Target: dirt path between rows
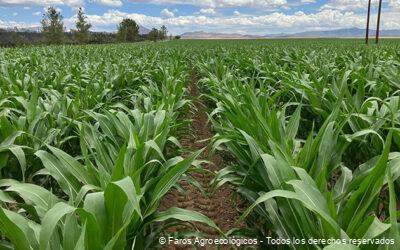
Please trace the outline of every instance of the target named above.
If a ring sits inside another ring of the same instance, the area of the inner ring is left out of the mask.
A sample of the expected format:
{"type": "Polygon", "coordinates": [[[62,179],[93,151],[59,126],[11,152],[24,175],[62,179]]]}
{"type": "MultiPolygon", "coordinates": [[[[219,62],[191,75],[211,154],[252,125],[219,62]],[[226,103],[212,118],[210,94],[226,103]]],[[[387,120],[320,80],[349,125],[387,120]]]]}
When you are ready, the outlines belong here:
{"type": "MultiPolygon", "coordinates": [[[[243,223],[236,224],[239,217],[235,204],[232,200],[233,189],[226,183],[215,192],[206,197],[196,188],[183,180],[180,184],[187,192],[181,193],[174,189],[167,194],[162,201],[160,206],[160,210],[164,210],[173,207],[178,207],[191,210],[198,211],[212,219],[225,233],[234,228],[239,228],[243,227],[243,223]]],[[[189,86],[189,92],[193,99],[194,105],[194,109],[188,114],[188,118],[192,120],[189,130],[181,137],[180,141],[183,147],[190,151],[195,151],[207,147],[210,139],[213,135],[211,124],[209,123],[204,102],[200,96],[196,75],[193,71],[191,74],[191,82],[189,86]]],[[[201,155],[199,160],[207,160],[213,164],[203,164],[203,168],[214,172],[221,169],[225,166],[224,160],[220,154],[211,154],[208,147],[201,155]]],[[[210,185],[213,175],[209,173],[194,173],[193,176],[203,187],[207,193],[211,191],[210,185]]],[[[212,237],[219,237],[218,233],[209,227],[202,224],[196,223],[196,226],[199,231],[212,237]]],[[[187,248],[174,246],[167,246],[161,249],[194,249],[191,247],[187,248]]],[[[203,249],[218,249],[212,247],[202,248],[203,249]]],[[[178,231],[179,227],[172,230],[178,231]]]]}

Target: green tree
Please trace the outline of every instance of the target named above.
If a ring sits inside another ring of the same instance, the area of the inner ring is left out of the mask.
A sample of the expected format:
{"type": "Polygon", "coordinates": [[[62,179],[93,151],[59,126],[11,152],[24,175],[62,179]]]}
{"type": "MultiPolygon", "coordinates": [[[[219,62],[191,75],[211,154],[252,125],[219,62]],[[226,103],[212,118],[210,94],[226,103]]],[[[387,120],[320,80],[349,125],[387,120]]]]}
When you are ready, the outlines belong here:
{"type": "Polygon", "coordinates": [[[73,30],[75,40],[79,43],[83,44],[88,42],[90,37],[90,29],[92,26],[89,22],[88,24],[87,18],[82,8],[79,8],[77,15],[76,26],[76,30],[73,30]]]}
{"type": "Polygon", "coordinates": [[[134,20],[130,19],[123,19],[121,23],[119,24],[118,29],[117,37],[119,41],[124,42],[133,42],[138,39],[137,38],[139,34],[139,27],[137,23],[134,20]]]}
{"type": "Polygon", "coordinates": [[[42,28],[42,32],[47,42],[50,43],[61,44],[64,40],[64,27],[62,19],[63,19],[62,15],[53,7],[49,7],[46,12],[43,16],[43,18],[41,22],[42,28]]]}
{"type": "Polygon", "coordinates": [[[21,36],[17,27],[16,27],[10,32],[11,34],[10,41],[10,45],[13,46],[21,46],[25,43],[24,42],[23,36],[21,36]]]}
{"type": "Polygon", "coordinates": [[[161,40],[165,40],[167,38],[168,32],[168,31],[165,25],[163,25],[160,29],[159,33],[159,37],[161,40]]]}
{"type": "Polygon", "coordinates": [[[157,42],[160,33],[158,29],[154,28],[149,32],[148,37],[151,41],[157,42]]]}

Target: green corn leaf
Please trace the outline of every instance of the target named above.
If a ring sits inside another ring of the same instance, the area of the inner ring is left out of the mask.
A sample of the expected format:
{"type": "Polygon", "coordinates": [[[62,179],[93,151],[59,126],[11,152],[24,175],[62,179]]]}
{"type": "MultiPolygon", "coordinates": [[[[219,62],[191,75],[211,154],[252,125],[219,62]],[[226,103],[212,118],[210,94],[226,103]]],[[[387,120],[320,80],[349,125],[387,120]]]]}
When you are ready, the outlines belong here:
{"type": "Polygon", "coordinates": [[[300,122],[301,115],[301,111],[302,107],[303,106],[299,105],[291,117],[286,127],[286,130],[287,138],[290,140],[296,139],[295,138],[297,134],[300,122]]]}
{"type": "Polygon", "coordinates": [[[360,187],[352,194],[350,198],[345,205],[343,213],[343,217],[342,224],[347,228],[346,231],[349,235],[353,234],[362,221],[363,217],[373,200],[378,194],[383,185],[384,178],[385,174],[381,174],[386,172],[387,166],[388,157],[391,144],[392,131],[390,131],[386,141],[384,151],[379,160],[372,171],[369,176],[365,178],[360,187]]]}
{"type": "Polygon", "coordinates": [[[0,230],[14,245],[18,249],[34,249],[30,247],[38,247],[37,242],[32,242],[32,236],[34,236],[33,230],[29,228],[28,223],[26,219],[16,213],[0,208],[0,230]]]}
{"type": "Polygon", "coordinates": [[[159,203],[161,199],[169,190],[180,178],[184,172],[188,169],[193,161],[201,154],[202,150],[200,150],[189,156],[189,157],[178,163],[173,167],[169,169],[166,173],[158,182],[153,191],[151,201],[148,208],[143,216],[146,217],[154,212],[158,203],[159,203]]]}
{"type": "Polygon", "coordinates": [[[180,208],[174,207],[167,210],[160,212],[155,213],[150,220],[159,222],[171,219],[176,219],[181,221],[194,222],[199,222],[205,224],[210,227],[218,231],[219,233],[224,234],[219,228],[211,219],[204,215],[198,212],[180,208]]]}
{"type": "Polygon", "coordinates": [[[57,181],[63,190],[67,194],[74,199],[79,191],[81,185],[77,179],[73,175],[69,170],[69,165],[62,163],[58,160],[52,155],[44,151],[37,151],[35,154],[42,160],[43,164],[46,168],[50,172],[52,177],[57,181]]]}
{"type": "Polygon", "coordinates": [[[40,242],[39,240],[41,250],[46,250],[57,225],[64,216],[72,213],[76,211],[76,208],[66,204],[66,203],[62,202],[58,203],[51,209],[47,212],[42,221],[42,228],[40,232],[40,242]]]}

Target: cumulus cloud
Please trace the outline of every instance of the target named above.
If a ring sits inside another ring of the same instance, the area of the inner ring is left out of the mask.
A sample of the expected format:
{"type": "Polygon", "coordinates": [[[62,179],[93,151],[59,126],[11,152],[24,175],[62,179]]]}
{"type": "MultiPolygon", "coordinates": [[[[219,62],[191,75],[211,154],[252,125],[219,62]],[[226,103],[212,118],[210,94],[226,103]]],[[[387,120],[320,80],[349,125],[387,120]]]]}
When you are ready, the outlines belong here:
{"type": "Polygon", "coordinates": [[[215,9],[211,8],[204,8],[200,9],[199,13],[206,15],[216,15],[217,13],[215,9]]]}
{"type": "MultiPolygon", "coordinates": [[[[123,18],[132,18],[145,27],[159,27],[165,24],[172,33],[177,34],[192,30],[206,30],[210,32],[226,32],[231,33],[239,31],[245,31],[249,34],[257,34],[261,35],[270,33],[289,32],[298,32],[310,30],[321,30],[347,28],[356,27],[363,28],[365,25],[365,15],[352,12],[343,12],[339,10],[330,10],[326,9],[311,14],[307,14],[300,11],[293,14],[288,14],[277,12],[259,16],[240,15],[226,16],[206,16],[202,15],[180,16],[175,16],[167,19],[135,13],[128,13],[115,10],[110,10],[102,15],[88,15],[88,19],[92,23],[95,30],[107,30],[112,31],[123,18]]],[[[400,19],[398,18],[400,11],[392,11],[385,14],[382,18],[382,29],[400,29],[400,19]]],[[[74,20],[70,20],[71,26],[74,20]]],[[[377,18],[373,15],[372,20],[377,18]]]]}
{"type": "Polygon", "coordinates": [[[38,30],[40,29],[40,25],[37,23],[16,22],[14,21],[4,21],[0,19],[0,28],[7,29],[11,29],[15,28],[22,29],[31,29],[38,30]]]}
{"type": "Polygon", "coordinates": [[[315,0],[302,0],[299,2],[306,4],[310,3],[314,3],[317,1],[315,0]]]}
{"type": "Polygon", "coordinates": [[[41,15],[41,12],[40,11],[32,13],[33,16],[37,16],[41,15]]]}
{"type": "Polygon", "coordinates": [[[160,13],[161,16],[165,18],[173,18],[175,16],[174,12],[167,9],[163,9],[160,13]]]}
{"type": "Polygon", "coordinates": [[[400,9],[400,0],[389,0],[389,6],[396,9],[400,9]]]}
{"type": "MultiPolygon", "coordinates": [[[[352,10],[350,11],[363,10],[368,8],[368,0],[332,0],[325,4],[320,8],[323,9],[333,9],[347,11],[352,10]]],[[[372,5],[377,5],[379,1],[380,0],[373,0],[371,1],[372,5]]],[[[398,0],[388,0],[391,1],[400,1],[398,0]]]]}
{"type": "Polygon", "coordinates": [[[198,6],[206,8],[212,8],[233,7],[274,7],[283,6],[287,4],[287,0],[200,0],[202,1],[194,0],[129,0],[132,2],[150,3],[159,4],[182,4],[198,6]]]}
{"type": "MultiPolygon", "coordinates": [[[[217,15],[196,14],[190,15],[175,15],[173,10],[165,9],[161,11],[161,16],[152,16],[136,13],[129,13],[117,10],[109,10],[104,13],[95,15],[88,15],[88,20],[92,23],[94,31],[115,31],[118,24],[125,18],[131,18],[143,26],[150,28],[166,25],[171,32],[175,34],[179,34],[187,31],[200,30],[221,33],[221,32],[232,33],[241,32],[242,33],[264,35],[264,34],[285,32],[298,32],[312,30],[324,30],[356,27],[360,28],[364,28],[365,24],[365,13],[355,11],[343,10],[332,8],[324,8],[311,13],[306,13],[299,11],[295,13],[286,13],[278,11],[273,12],[262,15],[252,15],[242,14],[238,11],[233,12],[231,16],[217,15]]],[[[385,4],[392,4],[392,8],[385,10],[385,14],[382,17],[382,29],[400,29],[400,8],[393,8],[399,5],[397,1],[390,0],[385,4]]],[[[19,27],[34,26],[31,24],[14,22],[0,21],[0,27],[19,27]]],[[[74,27],[75,18],[72,17],[64,19],[67,29],[74,27]]],[[[212,13],[211,9],[215,11],[215,8],[202,8],[204,13],[212,13]]],[[[229,2],[243,3],[249,0],[233,0],[229,2]]],[[[372,22],[376,21],[376,13],[372,17],[372,22]]],[[[211,2],[216,2],[218,1],[204,0],[211,2]]],[[[55,1],[53,0],[43,0],[46,1],[55,1]]],[[[334,0],[337,1],[345,1],[343,0],[334,0]]],[[[376,24],[372,23],[372,27],[376,24]]]]}
{"type": "Polygon", "coordinates": [[[31,6],[48,6],[65,5],[73,7],[80,6],[84,5],[84,0],[0,0],[0,6],[3,5],[8,6],[6,5],[13,6],[26,6],[24,7],[31,6]]]}
{"type": "Polygon", "coordinates": [[[93,2],[95,2],[99,4],[113,7],[119,7],[123,5],[122,1],[120,0],[93,0],[93,2]]]}

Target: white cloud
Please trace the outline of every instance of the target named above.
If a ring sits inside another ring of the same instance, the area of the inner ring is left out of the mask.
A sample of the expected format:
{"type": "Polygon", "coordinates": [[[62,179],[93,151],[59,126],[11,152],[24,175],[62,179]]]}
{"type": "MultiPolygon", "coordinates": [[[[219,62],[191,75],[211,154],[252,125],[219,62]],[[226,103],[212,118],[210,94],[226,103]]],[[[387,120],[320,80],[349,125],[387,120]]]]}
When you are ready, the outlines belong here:
{"type": "Polygon", "coordinates": [[[174,12],[167,9],[163,9],[160,13],[161,16],[165,18],[173,18],[175,16],[174,12]]]}
{"type": "Polygon", "coordinates": [[[400,9],[400,0],[389,0],[389,6],[394,8],[396,9],[400,9]]]}
{"type": "Polygon", "coordinates": [[[198,11],[202,14],[207,15],[216,15],[217,13],[215,9],[211,8],[203,8],[198,11]]]}
{"type": "MultiPolygon", "coordinates": [[[[235,16],[199,16],[195,15],[187,16],[177,16],[166,19],[160,17],[148,16],[142,14],[132,13],[127,13],[115,10],[110,10],[102,15],[88,15],[88,19],[92,23],[95,30],[105,30],[114,31],[118,23],[124,18],[132,18],[142,25],[149,28],[166,25],[171,32],[175,34],[196,30],[202,30],[212,32],[219,32],[234,33],[238,31],[244,31],[248,34],[257,34],[261,35],[270,33],[291,32],[298,32],[310,30],[324,30],[357,27],[364,28],[365,24],[365,15],[352,12],[343,12],[339,10],[322,10],[316,13],[310,14],[306,14],[300,11],[293,14],[287,14],[279,12],[258,16],[241,15],[235,16]]],[[[382,29],[400,29],[400,19],[398,18],[400,11],[392,11],[385,14],[382,18],[382,29]]],[[[375,20],[377,15],[374,15],[371,20],[375,20]]],[[[73,25],[73,20],[69,23],[73,25]]],[[[373,22],[370,27],[373,27],[373,22]]]]}
{"type": "Polygon", "coordinates": [[[12,14],[13,16],[17,16],[19,14],[17,12],[13,12],[12,14]]]}
{"type": "Polygon", "coordinates": [[[159,4],[182,4],[198,6],[206,8],[212,8],[233,7],[274,7],[283,6],[287,4],[287,0],[199,0],[143,0],[129,0],[132,2],[150,3],[159,4]]]}
{"type": "MultiPolygon", "coordinates": [[[[109,10],[103,14],[95,15],[87,15],[89,21],[93,26],[93,30],[100,31],[115,31],[118,24],[124,18],[129,18],[133,19],[140,24],[148,28],[157,27],[164,25],[174,34],[179,34],[187,31],[202,30],[210,32],[225,33],[234,33],[239,32],[249,34],[255,34],[262,35],[271,33],[290,32],[299,32],[311,30],[324,30],[357,27],[364,28],[365,24],[365,13],[335,9],[324,9],[318,10],[314,13],[305,13],[300,11],[293,14],[289,14],[278,11],[262,15],[245,15],[236,10],[231,16],[215,15],[201,15],[175,16],[174,12],[168,9],[164,9],[160,16],[148,16],[143,14],[131,13],[115,10],[109,10]]],[[[382,29],[400,29],[400,8],[385,9],[385,13],[382,17],[382,29]]],[[[34,24],[4,21],[0,21],[0,27],[26,27],[39,26],[39,22],[34,24]]],[[[75,17],[65,18],[64,23],[68,29],[74,27],[75,17]]],[[[375,27],[376,13],[373,13],[371,27],[375,27]]],[[[394,7],[398,5],[396,1],[388,2],[394,7]]],[[[241,0],[233,0],[238,2],[241,0]]]]}
{"type": "Polygon", "coordinates": [[[26,7],[29,6],[48,6],[65,5],[73,7],[80,6],[84,5],[84,0],[0,0],[0,6],[2,5],[21,6],[21,5],[26,7]]]}
{"type": "Polygon", "coordinates": [[[40,26],[38,23],[27,23],[23,22],[7,21],[2,21],[0,18],[0,28],[7,29],[17,28],[20,29],[32,29],[39,30],[40,26]]]}
{"type": "Polygon", "coordinates": [[[38,12],[35,12],[31,14],[34,16],[38,16],[42,14],[39,10],[38,12]]]}
{"type": "Polygon", "coordinates": [[[315,0],[302,0],[299,2],[306,4],[310,3],[314,3],[317,1],[315,0]]]}
{"type": "MultiPolygon", "coordinates": [[[[351,11],[364,10],[368,8],[368,0],[331,0],[331,1],[321,7],[321,9],[333,9],[345,11],[351,11]]],[[[379,0],[372,0],[371,3],[373,6],[377,6],[379,0]]],[[[388,0],[391,1],[400,1],[400,0],[388,0]]]]}
{"type": "Polygon", "coordinates": [[[121,0],[93,0],[93,2],[103,5],[114,7],[121,7],[123,4],[121,0]]]}

